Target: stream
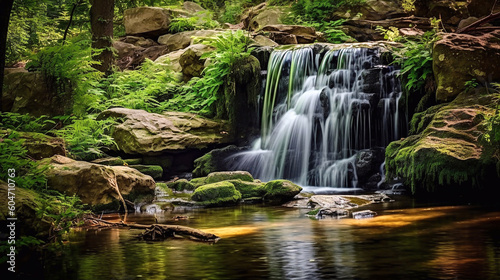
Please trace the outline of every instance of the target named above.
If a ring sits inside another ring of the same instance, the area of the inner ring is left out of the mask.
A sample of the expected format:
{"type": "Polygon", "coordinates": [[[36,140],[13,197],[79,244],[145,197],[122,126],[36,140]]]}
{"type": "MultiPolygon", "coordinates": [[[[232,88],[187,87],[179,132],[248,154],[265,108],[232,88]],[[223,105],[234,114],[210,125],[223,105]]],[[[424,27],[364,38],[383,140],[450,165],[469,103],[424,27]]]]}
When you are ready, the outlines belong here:
{"type": "MultiPolygon", "coordinates": [[[[160,223],[178,216],[188,216],[188,220],[180,220],[172,223],[198,228],[218,235],[222,238],[215,245],[179,239],[156,242],[140,241],[136,237],[142,230],[126,229],[74,230],[59,255],[44,259],[40,271],[32,270],[35,275],[43,275],[45,279],[259,279],[498,279],[500,269],[500,209],[474,206],[438,206],[418,203],[409,199],[391,203],[377,204],[368,207],[379,214],[373,218],[358,220],[350,218],[317,220],[304,216],[308,209],[300,209],[254,205],[245,205],[229,208],[194,209],[162,213],[157,216],[160,223]]],[[[128,221],[146,224],[154,223],[154,215],[137,213],[129,215],[128,221]]],[[[104,218],[118,222],[118,215],[111,215],[104,218]]]]}

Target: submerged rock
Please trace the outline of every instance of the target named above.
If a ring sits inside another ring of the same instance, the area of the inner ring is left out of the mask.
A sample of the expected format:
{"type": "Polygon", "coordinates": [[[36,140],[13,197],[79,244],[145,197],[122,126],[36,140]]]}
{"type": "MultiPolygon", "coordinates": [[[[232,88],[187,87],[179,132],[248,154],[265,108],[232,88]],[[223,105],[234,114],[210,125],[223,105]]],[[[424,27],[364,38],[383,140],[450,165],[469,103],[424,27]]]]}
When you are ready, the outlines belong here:
{"type": "Polygon", "coordinates": [[[113,210],[117,210],[112,207],[118,207],[118,202],[119,196],[116,189],[117,186],[122,196],[127,197],[133,201],[135,196],[144,195],[150,195],[154,194],[155,182],[150,176],[143,174],[135,169],[125,166],[107,166],[81,161],[76,161],[66,157],[60,156],[55,156],[42,162],[50,166],[46,173],[48,187],[59,191],[69,196],[76,195],[81,199],[82,203],[92,206],[103,206],[115,203],[109,207],[113,210]]]}
{"type": "Polygon", "coordinates": [[[229,129],[227,122],[223,121],[213,121],[191,113],[171,112],[166,112],[162,114],[149,113],[143,110],[139,110],[120,108],[113,108],[100,113],[99,118],[106,118],[113,117],[122,119],[123,122],[116,126],[112,134],[120,150],[129,154],[156,155],[166,151],[175,151],[187,149],[199,149],[208,147],[212,145],[227,143],[232,140],[232,136],[227,133],[229,129]]]}
{"type": "Polygon", "coordinates": [[[226,181],[222,182],[214,183],[206,185],[200,187],[195,190],[192,196],[192,200],[196,201],[200,204],[206,206],[218,206],[235,205],[240,201],[242,197],[240,192],[236,190],[233,184],[229,182],[226,181]]]}

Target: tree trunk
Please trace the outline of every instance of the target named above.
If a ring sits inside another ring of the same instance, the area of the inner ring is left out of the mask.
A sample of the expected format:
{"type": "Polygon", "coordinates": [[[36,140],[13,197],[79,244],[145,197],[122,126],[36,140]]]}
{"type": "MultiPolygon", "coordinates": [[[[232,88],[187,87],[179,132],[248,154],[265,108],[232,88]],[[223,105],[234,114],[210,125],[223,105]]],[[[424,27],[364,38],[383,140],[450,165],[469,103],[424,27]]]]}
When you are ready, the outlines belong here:
{"type": "Polygon", "coordinates": [[[108,74],[111,72],[114,58],[113,53],[111,49],[112,45],[113,27],[114,4],[114,0],[91,0],[92,5],[90,11],[92,39],[92,48],[101,50],[94,53],[94,59],[100,62],[100,65],[96,65],[93,67],[100,71],[108,74]]]}
{"type": "Polygon", "coordinates": [[[2,103],[1,99],[3,92],[4,70],[5,64],[6,44],[10,15],[12,8],[14,0],[1,0],[0,3],[0,112],[2,112],[2,103]]]}

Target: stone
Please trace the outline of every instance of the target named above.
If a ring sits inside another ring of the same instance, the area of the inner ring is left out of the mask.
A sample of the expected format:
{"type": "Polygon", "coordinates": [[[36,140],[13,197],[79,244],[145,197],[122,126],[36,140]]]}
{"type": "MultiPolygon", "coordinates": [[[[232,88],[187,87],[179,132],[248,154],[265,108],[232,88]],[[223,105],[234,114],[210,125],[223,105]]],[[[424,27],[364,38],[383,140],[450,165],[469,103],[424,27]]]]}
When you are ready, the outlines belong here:
{"type": "MultiPolygon", "coordinates": [[[[41,195],[34,191],[17,186],[14,191],[15,197],[15,217],[17,218],[16,229],[16,236],[33,236],[45,240],[49,237],[51,226],[52,228],[52,223],[47,217],[39,217],[38,212],[42,207],[41,195]]],[[[9,203],[9,191],[8,184],[5,182],[0,180],[0,206],[0,224],[2,227],[2,234],[7,231],[7,218],[13,217],[9,213],[8,203],[9,203]]]]}
{"type": "Polygon", "coordinates": [[[279,46],[279,44],[269,38],[262,35],[258,35],[253,38],[254,43],[252,43],[253,46],[264,47],[274,47],[279,46]]]}
{"type": "Polygon", "coordinates": [[[232,183],[228,182],[219,182],[205,185],[200,187],[195,190],[192,196],[192,200],[197,201],[199,205],[208,206],[219,206],[236,205],[241,199],[241,192],[237,191],[232,183]]]}
{"type": "Polygon", "coordinates": [[[339,9],[332,14],[336,18],[350,19],[361,20],[370,20],[374,21],[400,17],[408,15],[403,9],[399,1],[395,0],[365,0],[362,4],[354,6],[349,9],[339,9]]]}
{"type": "Polygon", "coordinates": [[[157,165],[162,167],[164,171],[171,169],[174,161],[174,156],[172,155],[162,155],[158,156],[144,156],[142,159],[141,163],[145,165],[157,165]]]}
{"type": "Polygon", "coordinates": [[[447,33],[442,35],[442,39],[436,42],[433,49],[433,71],[437,83],[436,100],[439,102],[447,102],[452,100],[461,92],[466,88],[465,83],[475,78],[481,84],[500,80],[500,40],[500,29],[495,31],[479,36],[464,34],[447,33]]]}
{"type": "Polygon", "coordinates": [[[264,196],[264,200],[269,203],[282,203],[291,200],[298,194],[302,191],[301,187],[287,180],[274,180],[266,183],[264,187],[265,192],[266,192],[264,196]]]}
{"type": "Polygon", "coordinates": [[[234,145],[231,145],[226,147],[218,149],[214,149],[194,161],[194,165],[193,176],[198,177],[207,176],[209,173],[228,170],[234,161],[234,159],[229,159],[230,156],[238,152],[242,151],[242,149],[234,145]]]}
{"type": "Polygon", "coordinates": [[[223,33],[223,31],[213,30],[196,30],[192,31],[186,31],[173,34],[167,34],[163,35],[158,38],[158,43],[168,46],[169,51],[175,51],[186,48],[192,44],[194,44],[194,37],[201,39],[212,38],[223,33]]]}
{"type": "Polygon", "coordinates": [[[194,44],[196,45],[191,45],[187,48],[184,51],[180,56],[179,63],[182,68],[182,72],[185,78],[185,79],[189,79],[193,77],[200,77],[203,70],[205,66],[206,59],[202,59],[201,56],[206,53],[215,49],[211,47],[203,44],[194,44]]]}
{"type": "Polygon", "coordinates": [[[500,147],[491,142],[483,140],[488,132],[487,118],[496,114],[496,107],[500,100],[499,92],[488,94],[485,88],[461,92],[452,102],[433,108],[427,109],[435,112],[433,118],[425,118],[413,119],[411,123],[424,122],[413,126],[421,127],[415,132],[420,132],[404,139],[392,142],[386,149],[386,178],[401,178],[406,186],[410,186],[413,192],[419,194],[429,192],[450,193],[477,193],[479,187],[496,191],[497,186],[492,186],[490,182],[500,182],[500,172],[496,171],[499,161],[500,147]]]}
{"type": "Polygon", "coordinates": [[[116,179],[116,183],[121,195],[125,198],[133,201],[135,196],[144,195],[154,195],[155,182],[151,176],[145,175],[135,169],[125,166],[106,166],[82,161],[78,161],[62,156],[56,155],[49,159],[45,159],[41,164],[47,164],[51,167],[46,171],[47,182],[47,186],[69,196],[76,195],[81,199],[82,203],[92,206],[101,206],[105,207],[108,205],[112,209],[121,205],[117,192],[116,187],[112,182],[116,179]]]}
{"type": "Polygon", "coordinates": [[[154,61],[161,56],[165,55],[168,51],[167,46],[154,45],[146,48],[138,46],[133,44],[120,41],[114,41],[113,46],[117,51],[117,56],[116,63],[119,68],[123,70],[126,69],[134,69],[141,65],[146,58],[154,61]]]}
{"type": "Polygon", "coordinates": [[[139,110],[122,108],[114,108],[102,112],[97,119],[103,119],[111,117],[117,118],[122,120],[121,124],[116,125],[112,135],[120,150],[128,154],[137,154],[153,156],[158,155],[166,151],[176,151],[188,149],[200,149],[219,144],[224,144],[233,141],[232,136],[227,133],[229,129],[228,123],[222,120],[216,121],[210,120],[191,113],[173,112],[164,112],[163,114],[149,113],[143,110],[139,110]]]}
{"type": "Polygon", "coordinates": [[[366,150],[359,152],[357,155],[355,166],[356,166],[356,172],[359,181],[363,182],[367,180],[370,176],[378,172],[379,172],[380,166],[384,160],[384,149],[377,149],[373,148],[375,149],[366,150]]]}
{"type": "Polygon", "coordinates": [[[206,184],[214,183],[223,181],[232,180],[240,180],[249,182],[253,182],[255,180],[254,179],[250,173],[246,171],[227,171],[223,172],[215,172],[208,174],[208,175],[205,181],[206,184]]]}
{"type": "Polygon", "coordinates": [[[190,182],[195,188],[199,187],[203,185],[205,185],[206,179],[208,177],[201,177],[197,178],[194,178],[190,180],[190,182]]]}
{"type": "Polygon", "coordinates": [[[176,72],[181,72],[182,68],[179,62],[180,60],[181,55],[185,52],[185,48],[180,50],[174,51],[161,56],[154,60],[155,63],[163,64],[168,66],[168,68],[176,72]]]}
{"type": "MultiPolygon", "coordinates": [[[[305,44],[312,43],[316,40],[317,37],[315,29],[313,27],[309,27],[297,25],[288,25],[278,24],[276,25],[270,25],[264,26],[261,30],[264,32],[270,32],[271,34],[287,34],[292,35],[296,38],[296,42],[301,44],[305,44]]],[[[270,38],[276,42],[281,44],[281,43],[270,35],[270,38]]],[[[272,36],[276,36],[278,35],[274,35],[272,36]]],[[[279,36],[284,36],[280,35],[279,36]]]]}
{"type": "Polygon", "coordinates": [[[128,165],[128,167],[135,169],[144,174],[151,176],[153,179],[158,180],[162,178],[163,176],[163,169],[161,166],[155,165],[128,165]]]}
{"type": "Polygon", "coordinates": [[[265,195],[266,191],[263,188],[265,184],[264,183],[252,182],[244,181],[240,179],[236,180],[228,180],[228,182],[232,183],[235,187],[241,194],[243,199],[254,198],[261,198],[265,195]]]}
{"type": "Polygon", "coordinates": [[[154,40],[147,38],[135,36],[126,36],[120,39],[121,42],[132,44],[139,47],[146,48],[158,45],[154,40]]]}
{"type": "Polygon", "coordinates": [[[169,26],[171,19],[170,11],[169,10],[157,7],[138,7],[136,8],[128,9],[124,11],[124,21],[125,31],[127,35],[136,35],[140,34],[146,36],[158,36],[164,34],[168,32],[169,26]]]}
{"type": "Polygon", "coordinates": [[[287,7],[276,6],[274,7],[267,7],[261,10],[254,16],[249,20],[248,26],[249,30],[257,31],[261,29],[267,25],[274,25],[283,23],[281,19],[285,16],[290,13],[289,8],[287,7]]]}
{"type": "Polygon", "coordinates": [[[193,13],[202,12],[206,10],[203,8],[198,4],[194,2],[190,1],[184,1],[183,6],[183,10],[184,10],[190,13],[191,13],[195,14],[193,13]]]}
{"type": "Polygon", "coordinates": [[[41,73],[35,72],[15,72],[4,76],[4,89],[2,93],[2,111],[7,112],[11,112],[23,114],[29,114],[36,117],[44,115],[49,116],[55,116],[69,114],[72,109],[72,101],[71,94],[67,93],[63,93],[59,94],[47,84],[41,73]]]}
{"type": "MultiPolygon", "coordinates": [[[[38,160],[51,157],[55,155],[59,155],[66,156],[66,149],[64,139],[56,137],[52,137],[41,133],[29,132],[16,132],[19,136],[18,138],[23,141],[23,145],[27,150],[27,155],[36,160],[38,160]]],[[[12,133],[12,130],[0,130],[0,136],[12,133]]]]}
{"type": "Polygon", "coordinates": [[[195,186],[186,179],[179,179],[172,182],[167,183],[167,187],[177,191],[182,191],[186,190],[191,191],[195,189],[195,186]]]}
{"type": "Polygon", "coordinates": [[[468,18],[461,20],[458,25],[457,30],[459,30],[468,26],[473,23],[477,21],[479,19],[476,17],[468,17],[468,18]]]}
{"type": "Polygon", "coordinates": [[[102,158],[91,161],[91,163],[99,164],[103,165],[114,166],[119,166],[126,165],[125,161],[119,157],[105,157],[107,158],[102,158]]]}

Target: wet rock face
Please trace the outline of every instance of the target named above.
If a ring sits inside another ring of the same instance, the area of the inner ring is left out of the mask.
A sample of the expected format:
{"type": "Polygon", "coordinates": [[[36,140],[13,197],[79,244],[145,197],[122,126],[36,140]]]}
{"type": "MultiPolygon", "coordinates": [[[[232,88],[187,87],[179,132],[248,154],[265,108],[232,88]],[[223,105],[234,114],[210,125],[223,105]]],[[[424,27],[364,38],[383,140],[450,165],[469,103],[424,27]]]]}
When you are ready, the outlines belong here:
{"type": "Polygon", "coordinates": [[[492,82],[500,80],[500,40],[500,31],[497,30],[480,36],[476,36],[464,34],[443,34],[441,39],[435,43],[433,51],[433,69],[437,85],[436,100],[443,102],[451,101],[461,92],[466,88],[466,82],[476,79],[480,83],[492,82]]]}
{"type": "Polygon", "coordinates": [[[500,100],[500,94],[487,94],[485,89],[479,89],[461,93],[454,101],[444,105],[438,105],[437,109],[427,109],[435,112],[431,121],[427,118],[423,118],[426,114],[417,115],[412,121],[417,127],[426,127],[418,129],[419,133],[398,141],[393,142],[387,147],[386,156],[387,178],[402,177],[407,185],[412,187],[413,191],[419,193],[427,191],[455,191],[460,192],[471,191],[475,188],[495,188],[489,182],[498,182],[500,178],[495,169],[499,161],[500,149],[497,145],[485,140],[484,136],[487,131],[486,119],[495,114],[496,106],[500,100]]]}
{"type": "Polygon", "coordinates": [[[199,149],[206,148],[212,145],[227,143],[232,141],[232,136],[228,134],[229,128],[227,122],[223,121],[213,121],[191,113],[167,112],[160,114],[149,113],[143,110],[139,110],[120,108],[114,108],[105,111],[99,115],[99,118],[106,118],[111,117],[122,118],[123,122],[115,127],[112,137],[113,136],[120,150],[128,154],[154,155],[158,155],[166,151],[177,151],[187,149],[199,149]]]}

